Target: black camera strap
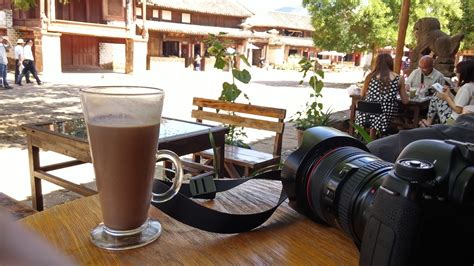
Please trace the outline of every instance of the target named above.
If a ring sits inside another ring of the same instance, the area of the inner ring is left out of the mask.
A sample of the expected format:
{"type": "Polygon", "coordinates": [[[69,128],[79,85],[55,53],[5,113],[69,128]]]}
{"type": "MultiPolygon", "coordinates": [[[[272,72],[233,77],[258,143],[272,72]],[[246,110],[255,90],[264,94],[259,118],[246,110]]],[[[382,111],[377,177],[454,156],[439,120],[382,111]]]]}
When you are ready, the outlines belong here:
{"type": "MultiPolygon", "coordinates": [[[[267,210],[258,213],[248,214],[234,214],[221,212],[213,209],[208,208],[191,199],[191,198],[210,199],[215,198],[216,193],[225,191],[233,188],[253,179],[280,180],[280,170],[263,173],[250,178],[228,179],[215,179],[211,176],[207,176],[192,178],[189,183],[183,184],[178,194],[168,201],[161,203],[152,202],[153,205],[173,218],[192,227],[211,232],[229,234],[244,232],[249,231],[261,225],[271,216],[278,206],[286,200],[287,196],[282,187],[279,199],[275,206],[267,210]]],[[[169,189],[172,183],[160,180],[155,180],[153,190],[156,193],[161,193],[169,189]]]]}

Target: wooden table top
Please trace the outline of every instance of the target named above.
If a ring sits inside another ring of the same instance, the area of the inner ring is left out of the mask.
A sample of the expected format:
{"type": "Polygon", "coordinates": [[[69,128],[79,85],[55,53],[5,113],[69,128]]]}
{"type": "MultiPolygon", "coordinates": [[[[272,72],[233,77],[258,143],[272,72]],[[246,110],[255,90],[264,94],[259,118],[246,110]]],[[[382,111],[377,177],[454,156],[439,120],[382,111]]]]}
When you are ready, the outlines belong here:
{"type": "MultiPolygon", "coordinates": [[[[154,207],[150,207],[150,216],[160,221],[163,227],[162,235],[150,245],[136,249],[124,251],[109,251],[97,248],[89,239],[89,233],[101,220],[101,213],[99,205],[98,196],[94,195],[53,207],[42,212],[23,218],[21,222],[41,235],[65,253],[72,256],[81,264],[191,264],[195,265],[222,264],[271,264],[354,265],[358,264],[359,254],[357,249],[350,238],[345,236],[339,229],[320,225],[291,209],[287,202],[283,203],[266,223],[254,231],[238,234],[227,235],[206,232],[183,224],[171,218],[154,207]]],[[[209,207],[235,213],[243,213],[256,212],[274,205],[278,200],[281,183],[277,181],[267,181],[260,180],[248,182],[230,191],[218,194],[214,201],[200,201],[209,207]]]]}

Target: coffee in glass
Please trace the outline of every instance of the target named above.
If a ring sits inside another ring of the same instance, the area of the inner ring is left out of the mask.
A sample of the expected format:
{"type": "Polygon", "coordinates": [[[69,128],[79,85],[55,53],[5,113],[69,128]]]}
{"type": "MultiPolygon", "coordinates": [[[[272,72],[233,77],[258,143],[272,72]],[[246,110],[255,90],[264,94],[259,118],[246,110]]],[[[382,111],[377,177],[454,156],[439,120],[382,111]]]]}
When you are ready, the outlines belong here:
{"type": "Polygon", "coordinates": [[[164,96],[164,91],[155,88],[141,87],[115,87],[109,86],[87,88],[80,91],[82,105],[88,132],[89,142],[99,195],[103,222],[91,232],[92,242],[99,247],[112,250],[118,250],[129,249],[142,246],[152,242],[161,234],[161,226],[159,222],[148,217],[148,212],[151,200],[162,202],[170,199],[178,192],[183,176],[181,164],[178,156],[170,151],[157,151],[161,116],[164,96]],[[156,160],[169,159],[176,167],[176,175],[172,188],[163,194],[152,194],[152,186],[156,160]]]}

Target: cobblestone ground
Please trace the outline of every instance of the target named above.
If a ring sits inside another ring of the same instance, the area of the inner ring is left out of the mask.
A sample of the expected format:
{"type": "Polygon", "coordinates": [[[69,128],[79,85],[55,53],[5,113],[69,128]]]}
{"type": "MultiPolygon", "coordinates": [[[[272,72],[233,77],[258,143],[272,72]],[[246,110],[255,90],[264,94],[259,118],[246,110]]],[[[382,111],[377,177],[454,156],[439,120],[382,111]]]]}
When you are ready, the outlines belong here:
{"type": "MultiPolygon", "coordinates": [[[[78,94],[80,88],[92,85],[142,85],[159,87],[165,89],[166,97],[163,115],[182,119],[191,120],[190,116],[192,97],[218,98],[222,82],[230,80],[230,73],[212,71],[196,72],[185,70],[164,70],[159,73],[146,72],[138,75],[128,75],[117,73],[65,73],[55,79],[47,80],[43,86],[32,85],[16,86],[11,90],[0,90],[0,191],[18,200],[24,200],[28,203],[30,193],[28,160],[24,135],[21,130],[21,124],[58,119],[68,119],[82,116],[78,94]]],[[[248,85],[239,84],[239,88],[249,95],[252,104],[283,108],[287,109],[287,120],[297,111],[302,108],[309,95],[309,88],[297,85],[302,75],[295,71],[284,71],[252,69],[252,82],[248,85]]],[[[325,80],[324,98],[323,103],[335,111],[349,109],[350,99],[344,89],[350,85],[362,79],[362,72],[358,70],[350,70],[345,72],[327,73],[325,80]]],[[[94,187],[92,165],[84,165],[58,171],[72,181],[94,187]]],[[[74,193],[58,189],[58,187],[43,182],[43,192],[47,193],[44,204],[48,207],[79,197],[74,193]]],[[[270,152],[273,141],[268,135],[249,132],[249,141],[254,149],[270,152]]],[[[286,127],[283,142],[284,158],[297,147],[295,129],[288,123],[286,127]]],[[[65,157],[49,152],[44,152],[43,158],[45,162],[55,162],[65,157]]]]}

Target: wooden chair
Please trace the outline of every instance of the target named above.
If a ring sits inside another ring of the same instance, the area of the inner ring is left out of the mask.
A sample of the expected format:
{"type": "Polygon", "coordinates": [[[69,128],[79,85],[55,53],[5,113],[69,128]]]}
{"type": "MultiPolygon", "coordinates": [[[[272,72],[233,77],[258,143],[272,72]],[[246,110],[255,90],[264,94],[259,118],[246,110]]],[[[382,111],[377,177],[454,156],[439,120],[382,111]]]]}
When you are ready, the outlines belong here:
{"type": "MultiPolygon", "coordinates": [[[[362,100],[357,103],[357,107],[356,110],[360,113],[364,113],[369,115],[372,114],[378,115],[376,114],[382,114],[382,107],[381,103],[376,102],[372,102],[362,101],[362,100]]],[[[370,124],[370,121],[368,121],[368,117],[367,115],[367,120],[364,124],[364,126],[369,128],[370,132],[370,136],[372,140],[376,139],[376,129],[372,128],[370,124]]]]}
{"type": "MultiPolygon", "coordinates": [[[[241,177],[238,169],[242,169],[243,176],[248,176],[254,171],[273,165],[279,164],[282,150],[282,143],[284,128],[284,120],[286,116],[286,110],[282,109],[253,105],[247,104],[233,103],[224,101],[194,97],[192,105],[197,106],[197,110],[192,110],[192,116],[198,122],[211,121],[238,127],[251,128],[275,132],[275,137],[272,154],[230,145],[225,145],[224,163],[227,176],[232,178],[241,177]]],[[[208,164],[212,163],[213,153],[211,149],[198,153],[195,160],[200,162],[200,157],[206,159],[208,164]]]]}

